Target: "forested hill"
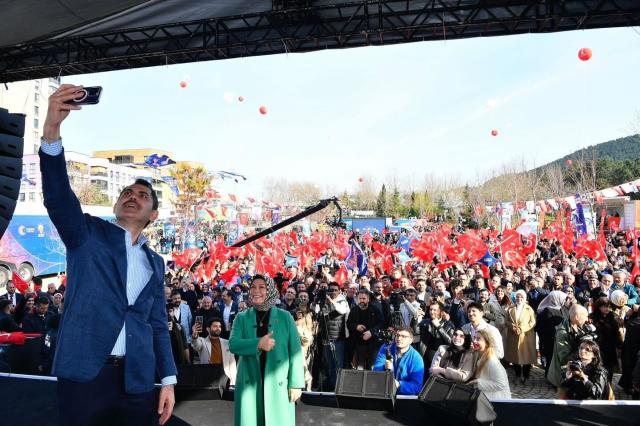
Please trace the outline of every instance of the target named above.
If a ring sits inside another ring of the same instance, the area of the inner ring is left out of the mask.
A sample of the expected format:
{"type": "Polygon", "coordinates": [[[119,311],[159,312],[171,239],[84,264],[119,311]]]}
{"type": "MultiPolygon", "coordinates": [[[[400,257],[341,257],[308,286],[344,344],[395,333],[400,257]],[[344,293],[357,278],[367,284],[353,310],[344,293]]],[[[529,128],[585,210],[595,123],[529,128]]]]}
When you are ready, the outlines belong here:
{"type": "Polygon", "coordinates": [[[635,134],[637,135],[629,136],[587,147],[570,154],[541,167],[544,168],[556,164],[563,165],[567,160],[591,159],[595,157],[596,161],[608,157],[615,162],[640,159],[640,134],[635,134]]]}

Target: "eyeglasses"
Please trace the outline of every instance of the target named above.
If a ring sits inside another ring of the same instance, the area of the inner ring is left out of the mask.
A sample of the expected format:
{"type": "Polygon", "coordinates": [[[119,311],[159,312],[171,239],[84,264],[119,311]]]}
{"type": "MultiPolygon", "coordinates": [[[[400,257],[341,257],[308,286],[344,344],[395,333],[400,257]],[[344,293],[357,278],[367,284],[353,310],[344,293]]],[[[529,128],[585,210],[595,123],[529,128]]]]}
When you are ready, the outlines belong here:
{"type": "Polygon", "coordinates": [[[412,338],[412,336],[407,334],[398,334],[397,333],[396,338],[402,338],[407,339],[412,338]]]}
{"type": "Polygon", "coordinates": [[[453,337],[459,337],[463,338],[465,337],[464,333],[455,333],[454,332],[453,337]]]}

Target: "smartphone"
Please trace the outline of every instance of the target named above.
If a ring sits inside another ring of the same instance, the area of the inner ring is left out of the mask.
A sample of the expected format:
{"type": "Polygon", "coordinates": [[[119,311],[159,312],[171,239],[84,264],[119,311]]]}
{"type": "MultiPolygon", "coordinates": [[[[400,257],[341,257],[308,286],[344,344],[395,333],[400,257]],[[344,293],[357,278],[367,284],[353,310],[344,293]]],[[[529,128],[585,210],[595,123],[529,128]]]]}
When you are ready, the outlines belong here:
{"type": "Polygon", "coordinates": [[[196,316],[195,319],[195,323],[200,325],[201,330],[202,329],[203,323],[203,316],[196,316]]]}
{"type": "Polygon", "coordinates": [[[91,87],[85,87],[79,92],[79,96],[76,98],[68,101],[65,103],[76,105],[91,105],[98,104],[101,96],[102,88],[101,86],[93,86],[91,87]]]}

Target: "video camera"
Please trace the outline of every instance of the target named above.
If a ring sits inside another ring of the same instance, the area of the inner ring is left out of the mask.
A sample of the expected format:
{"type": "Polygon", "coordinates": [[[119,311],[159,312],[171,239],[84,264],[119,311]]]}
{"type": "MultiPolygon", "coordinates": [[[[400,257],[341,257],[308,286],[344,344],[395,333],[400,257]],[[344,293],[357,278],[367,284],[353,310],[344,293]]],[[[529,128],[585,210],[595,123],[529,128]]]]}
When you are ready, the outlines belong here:
{"type": "Polygon", "coordinates": [[[378,336],[382,342],[386,344],[390,344],[394,341],[395,337],[395,331],[391,329],[381,329],[378,334],[378,336]]]}
{"type": "Polygon", "coordinates": [[[590,341],[595,341],[597,338],[596,327],[592,324],[586,323],[576,331],[577,342],[590,341]]]}

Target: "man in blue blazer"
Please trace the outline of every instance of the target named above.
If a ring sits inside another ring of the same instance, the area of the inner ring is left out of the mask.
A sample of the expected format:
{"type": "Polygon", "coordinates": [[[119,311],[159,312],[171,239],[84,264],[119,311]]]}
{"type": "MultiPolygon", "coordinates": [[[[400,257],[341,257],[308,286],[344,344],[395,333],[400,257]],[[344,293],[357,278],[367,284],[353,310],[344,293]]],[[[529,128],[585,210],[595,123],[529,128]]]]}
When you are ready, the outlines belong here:
{"type": "Polygon", "coordinates": [[[60,133],[61,122],[78,106],[64,103],[82,95],[82,87],[65,84],[50,96],[40,152],[44,204],[67,250],[68,281],[52,373],[58,377],[59,423],[64,426],[113,424],[122,425],[151,425],[164,424],[172,414],[177,371],[173,359],[168,330],[168,320],[163,286],[164,264],[163,259],[148,247],[141,231],[159,215],[157,197],[150,184],[142,179],[123,189],[114,207],[116,222],[112,223],[82,213],[80,203],[70,187],[60,133]],[[162,386],[158,396],[154,389],[156,377],[161,380],[162,386]]]}
{"type": "Polygon", "coordinates": [[[193,325],[193,319],[191,311],[188,304],[182,302],[181,294],[180,290],[174,289],[171,294],[171,302],[172,308],[171,313],[174,317],[176,321],[180,324],[183,330],[188,344],[191,344],[191,330],[193,325]]]}

